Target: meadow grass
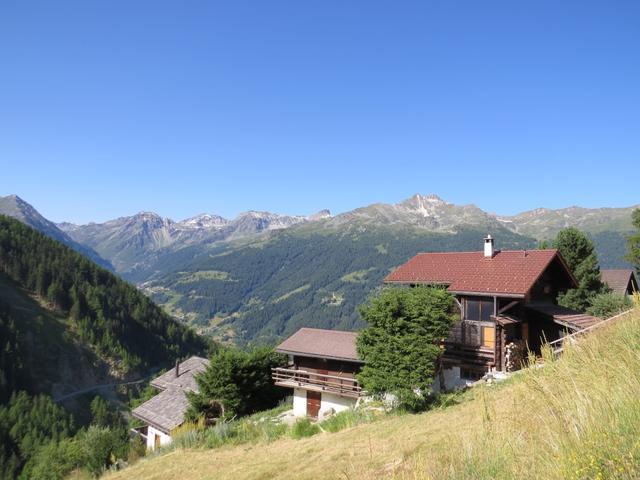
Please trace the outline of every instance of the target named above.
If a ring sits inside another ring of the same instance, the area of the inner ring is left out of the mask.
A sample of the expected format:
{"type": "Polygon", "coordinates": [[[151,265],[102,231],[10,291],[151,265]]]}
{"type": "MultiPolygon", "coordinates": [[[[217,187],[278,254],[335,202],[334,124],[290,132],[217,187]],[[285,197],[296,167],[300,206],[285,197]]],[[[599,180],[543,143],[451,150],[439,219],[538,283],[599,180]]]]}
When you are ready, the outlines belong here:
{"type": "MultiPolygon", "coordinates": [[[[108,478],[164,479],[175,478],[201,479],[216,478],[252,479],[283,478],[404,479],[640,479],[640,309],[570,345],[559,360],[546,351],[542,368],[538,365],[525,369],[504,383],[476,387],[465,392],[444,397],[434,409],[422,414],[383,417],[374,422],[356,425],[334,433],[323,423],[323,433],[296,440],[285,434],[274,441],[258,441],[243,445],[224,445],[214,450],[179,448],[167,454],[145,460],[108,478]]],[[[334,419],[335,424],[349,425],[346,416],[334,419]]]]}

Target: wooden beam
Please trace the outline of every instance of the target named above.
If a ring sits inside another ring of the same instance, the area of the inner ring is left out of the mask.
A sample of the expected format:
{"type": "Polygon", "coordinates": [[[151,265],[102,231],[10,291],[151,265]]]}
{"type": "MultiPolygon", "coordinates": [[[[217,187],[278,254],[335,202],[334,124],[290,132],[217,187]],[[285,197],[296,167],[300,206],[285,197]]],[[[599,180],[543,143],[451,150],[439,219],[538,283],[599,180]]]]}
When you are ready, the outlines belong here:
{"type": "Polygon", "coordinates": [[[518,301],[513,301],[501,308],[498,312],[498,314],[501,314],[508,310],[517,304],[518,304],[518,301]]]}

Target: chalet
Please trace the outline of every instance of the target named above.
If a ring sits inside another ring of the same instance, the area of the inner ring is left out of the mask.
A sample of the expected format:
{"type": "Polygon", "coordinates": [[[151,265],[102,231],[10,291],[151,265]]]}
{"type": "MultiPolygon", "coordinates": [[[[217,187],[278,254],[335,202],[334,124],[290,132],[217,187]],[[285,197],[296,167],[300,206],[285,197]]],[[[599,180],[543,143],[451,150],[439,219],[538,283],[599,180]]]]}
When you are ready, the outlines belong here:
{"type": "Polygon", "coordinates": [[[608,270],[601,270],[601,281],[607,284],[613,292],[623,295],[631,295],[635,292],[639,292],[638,283],[636,276],[633,270],[629,269],[610,269],[608,270]]]}
{"type": "Polygon", "coordinates": [[[494,240],[487,235],[483,251],[436,253],[420,253],[385,277],[385,284],[398,285],[441,285],[455,296],[460,316],[444,343],[443,364],[447,378],[473,380],[481,377],[489,371],[505,371],[518,369],[527,349],[539,354],[543,342],[556,340],[567,332],[577,331],[597,323],[600,319],[556,305],[555,300],[559,293],[578,285],[559,252],[553,249],[539,250],[499,251],[494,248],[494,240]]]}
{"type": "Polygon", "coordinates": [[[196,374],[205,370],[209,364],[209,359],[193,356],[181,363],[177,363],[175,369],[171,369],[149,383],[161,392],[133,410],[132,415],[143,422],[144,426],[135,430],[146,441],[147,449],[152,450],[170,442],[172,430],[184,423],[184,415],[189,406],[189,402],[185,392],[197,392],[198,388],[195,378],[196,374]]]}
{"type": "Polygon", "coordinates": [[[275,351],[288,355],[290,364],[286,367],[273,369],[273,379],[276,385],[293,388],[293,415],[321,418],[331,412],[339,412],[354,406],[362,394],[362,390],[355,376],[359,371],[363,363],[358,357],[356,350],[356,339],[357,333],[309,328],[301,328],[277,347],[275,351]]]}

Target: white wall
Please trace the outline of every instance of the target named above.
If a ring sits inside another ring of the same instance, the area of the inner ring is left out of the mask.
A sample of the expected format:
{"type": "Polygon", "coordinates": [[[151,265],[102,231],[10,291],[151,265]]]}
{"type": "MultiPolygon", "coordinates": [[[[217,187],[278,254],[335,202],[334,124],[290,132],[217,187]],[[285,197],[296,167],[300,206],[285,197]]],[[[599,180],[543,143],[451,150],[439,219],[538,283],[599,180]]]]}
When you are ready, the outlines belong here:
{"type": "MultiPolygon", "coordinates": [[[[356,405],[356,399],[352,398],[344,397],[334,394],[325,392],[321,394],[321,403],[319,413],[320,419],[325,414],[332,410],[337,413],[352,407],[356,405]]],[[[307,392],[305,389],[295,388],[293,398],[293,414],[297,417],[303,417],[307,415],[307,392]]]]}
{"type": "Polygon", "coordinates": [[[355,406],[357,400],[355,398],[345,397],[330,393],[322,393],[321,400],[321,404],[320,408],[319,417],[321,418],[332,410],[336,413],[343,411],[355,406]]]}
{"type": "Polygon", "coordinates": [[[160,442],[161,446],[167,444],[171,442],[171,437],[168,435],[160,431],[149,425],[147,432],[147,449],[152,451],[155,447],[155,437],[160,435],[160,442]]]}
{"type": "Polygon", "coordinates": [[[306,390],[298,388],[294,388],[293,403],[293,414],[298,417],[306,416],[307,400],[306,394],[306,390]]]}

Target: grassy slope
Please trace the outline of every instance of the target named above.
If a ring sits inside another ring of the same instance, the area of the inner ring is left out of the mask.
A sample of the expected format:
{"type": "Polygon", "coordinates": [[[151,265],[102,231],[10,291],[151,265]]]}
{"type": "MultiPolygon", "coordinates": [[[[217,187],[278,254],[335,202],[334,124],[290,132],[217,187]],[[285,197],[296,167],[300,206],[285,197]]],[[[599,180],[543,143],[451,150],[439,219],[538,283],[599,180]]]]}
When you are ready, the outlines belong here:
{"type": "Polygon", "coordinates": [[[452,398],[456,404],[418,415],[395,416],[333,434],[326,433],[302,440],[284,439],[273,442],[222,448],[215,450],[175,450],[168,454],[149,458],[121,472],[107,477],[111,479],[189,479],[232,478],[236,479],[277,478],[454,478],[467,479],[640,478],[640,313],[639,309],[633,313],[604,328],[570,348],[560,361],[547,361],[546,367],[527,369],[504,384],[477,388],[452,398]]]}

